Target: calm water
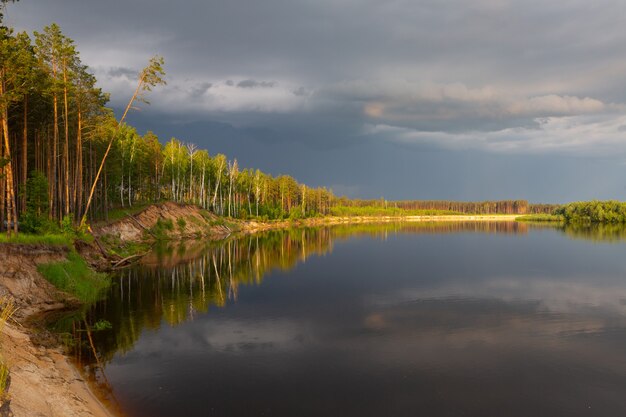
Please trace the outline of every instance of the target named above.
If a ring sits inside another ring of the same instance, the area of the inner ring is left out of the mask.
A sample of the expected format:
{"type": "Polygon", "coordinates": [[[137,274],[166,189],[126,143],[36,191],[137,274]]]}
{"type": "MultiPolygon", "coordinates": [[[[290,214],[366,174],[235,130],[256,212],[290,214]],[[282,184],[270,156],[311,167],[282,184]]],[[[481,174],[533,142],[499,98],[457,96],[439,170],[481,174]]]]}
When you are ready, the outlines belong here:
{"type": "Polygon", "coordinates": [[[348,227],[271,233],[215,244],[162,249],[143,266],[120,273],[106,300],[91,308],[85,321],[74,323],[75,335],[83,340],[76,357],[128,416],[430,416],[626,416],[626,247],[623,229],[567,230],[503,223],[495,224],[392,225],[348,227]],[[113,328],[91,332],[104,372],[96,364],[83,325],[107,319],[113,328]]]}

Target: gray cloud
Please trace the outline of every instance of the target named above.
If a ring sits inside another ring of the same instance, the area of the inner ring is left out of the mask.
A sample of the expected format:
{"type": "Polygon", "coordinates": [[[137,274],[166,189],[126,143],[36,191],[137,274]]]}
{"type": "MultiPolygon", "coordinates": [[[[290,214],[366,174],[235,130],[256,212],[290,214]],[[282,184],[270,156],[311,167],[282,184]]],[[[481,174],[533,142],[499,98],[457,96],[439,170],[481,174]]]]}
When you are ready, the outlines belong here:
{"type": "Polygon", "coordinates": [[[309,93],[305,87],[301,86],[294,90],[293,89],[293,94],[297,96],[305,96],[309,94],[309,93]]]}
{"type": "Polygon", "coordinates": [[[130,68],[122,67],[112,67],[107,71],[107,75],[112,78],[114,78],[125,77],[129,79],[133,79],[137,77],[138,71],[134,69],[130,68]]]}
{"type": "Polygon", "coordinates": [[[247,79],[241,81],[237,83],[237,86],[241,88],[270,88],[275,87],[276,83],[272,81],[258,81],[251,79],[247,79]]]}
{"type": "Polygon", "coordinates": [[[206,82],[203,82],[191,87],[190,92],[191,97],[194,98],[198,98],[204,95],[213,85],[212,83],[206,82]]]}

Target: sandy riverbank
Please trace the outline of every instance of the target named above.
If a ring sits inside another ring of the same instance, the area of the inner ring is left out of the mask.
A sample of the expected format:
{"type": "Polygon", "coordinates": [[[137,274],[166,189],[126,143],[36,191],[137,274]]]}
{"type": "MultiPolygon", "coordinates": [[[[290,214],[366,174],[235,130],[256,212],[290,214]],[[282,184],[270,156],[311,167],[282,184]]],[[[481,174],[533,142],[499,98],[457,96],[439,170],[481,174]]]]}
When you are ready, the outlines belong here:
{"type": "Polygon", "coordinates": [[[111,222],[94,226],[94,234],[106,245],[118,246],[123,243],[148,241],[156,239],[155,230],[160,230],[163,234],[159,237],[171,240],[208,239],[221,239],[236,233],[250,234],[262,231],[288,228],[326,226],[345,224],[406,222],[474,222],[483,221],[490,222],[513,221],[521,215],[440,215],[418,216],[328,216],[297,219],[263,221],[257,220],[245,220],[219,217],[197,206],[170,202],[166,202],[149,206],[134,214],[111,222]],[[165,231],[163,225],[169,225],[165,231]]]}
{"type": "Polygon", "coordinates": [[[39,346],[30,339],[34,332],[28,325],[28,318],[35,314],[65,307],[77,302],[67,295],[59,292],[40,275],[36,268],[37,263],[64,260],[67,250],[63,248],[38,245],[20,245],[0,244],[0,295],[7,295],[14,298],[18,309],[13,320],[5,326],[0,336],[1,352],[10,372],[10,384],[8,390],[8,400],[2,404],[0,415],[18,417],[63,417],[84,416],[107,417],[113,416],[94,396],[87,382],[83,380],[78,371],[60,348],[39,346]]]}
{"type": "Polygon", "coordinates": [[[10,370],[9,402],[3,406],[10,410],[7,415],[17,417],[29,417],[33,416],[50,417],[80,417],[84,416],[105,417],[112,417],[112,415],[93,394],[89,386],[59,348],[48,348],[35,346],[31,341],[28,330],[11,325],[7,325],[3,331],[2,340],[3,356],[10,370]]]}
{"type": "Polygon", "coordinates": [[[340,217],[329,216],[327,217],[316,217],[293,221],[288,220],[268,222],[248,221],[240,221],[240,232],[248,234],[262,231],[294,227],[304,227],[327,226],[345,224],[378,223],[411,222],[492,222],[513,221],[521,215],[433,215],[431,216],[362,216],[340,217]]]}

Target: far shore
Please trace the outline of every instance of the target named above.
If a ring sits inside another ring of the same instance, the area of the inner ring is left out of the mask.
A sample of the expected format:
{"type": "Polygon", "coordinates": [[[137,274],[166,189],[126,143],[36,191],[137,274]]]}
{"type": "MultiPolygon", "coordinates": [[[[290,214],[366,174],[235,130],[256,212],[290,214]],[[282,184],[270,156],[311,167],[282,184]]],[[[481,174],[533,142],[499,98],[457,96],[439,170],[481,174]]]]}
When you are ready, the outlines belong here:
{"type": "Polygon", "coordinates": [[[435,221],[433,222],[462,221],[513,221],[522,215],[516,214],[492,214],[490,215],[435,215],[407,216],[403,217],[404,220],[412,222],[428,222],[435,221]]]}
{"type": "Polygon", "coordinates": [[[263,222],[251,220],[241,222],[241,232],[248,234],[268,230],[272,230],[293,227],[309,227],[331,225],[349,224],[370,223],[415,222],[508,222],[513,221],[524,215],[516,214],[492,214],[490,215],[436,215],[402,216],[348,216],[340,217],[336,216],[316,217],[308,218],[294,221],[290,220],[285,220],[270,222],[263,222]]]}

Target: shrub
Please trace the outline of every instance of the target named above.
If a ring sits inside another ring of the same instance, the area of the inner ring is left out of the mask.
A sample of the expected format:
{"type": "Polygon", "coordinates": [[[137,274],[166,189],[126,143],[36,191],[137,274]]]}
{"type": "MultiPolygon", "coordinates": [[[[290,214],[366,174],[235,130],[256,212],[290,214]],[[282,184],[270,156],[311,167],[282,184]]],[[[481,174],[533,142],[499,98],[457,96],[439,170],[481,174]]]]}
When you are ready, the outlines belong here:
{"type": "Polygon", "coordinates": [[[289,215],[289,219],[292,220],[296,220],[304,218],[304,214],[301,208],[300,207],[296,207],[292,209],[289,215]]]}
{"type": "Polygon", "coordinates": [[[158,219],[154,226],[150,229],[152,233],[157,240],[165,240],[169,239],[169,232],[174,231],[174,225],[170,219],[166,220],[158,219]]]}

